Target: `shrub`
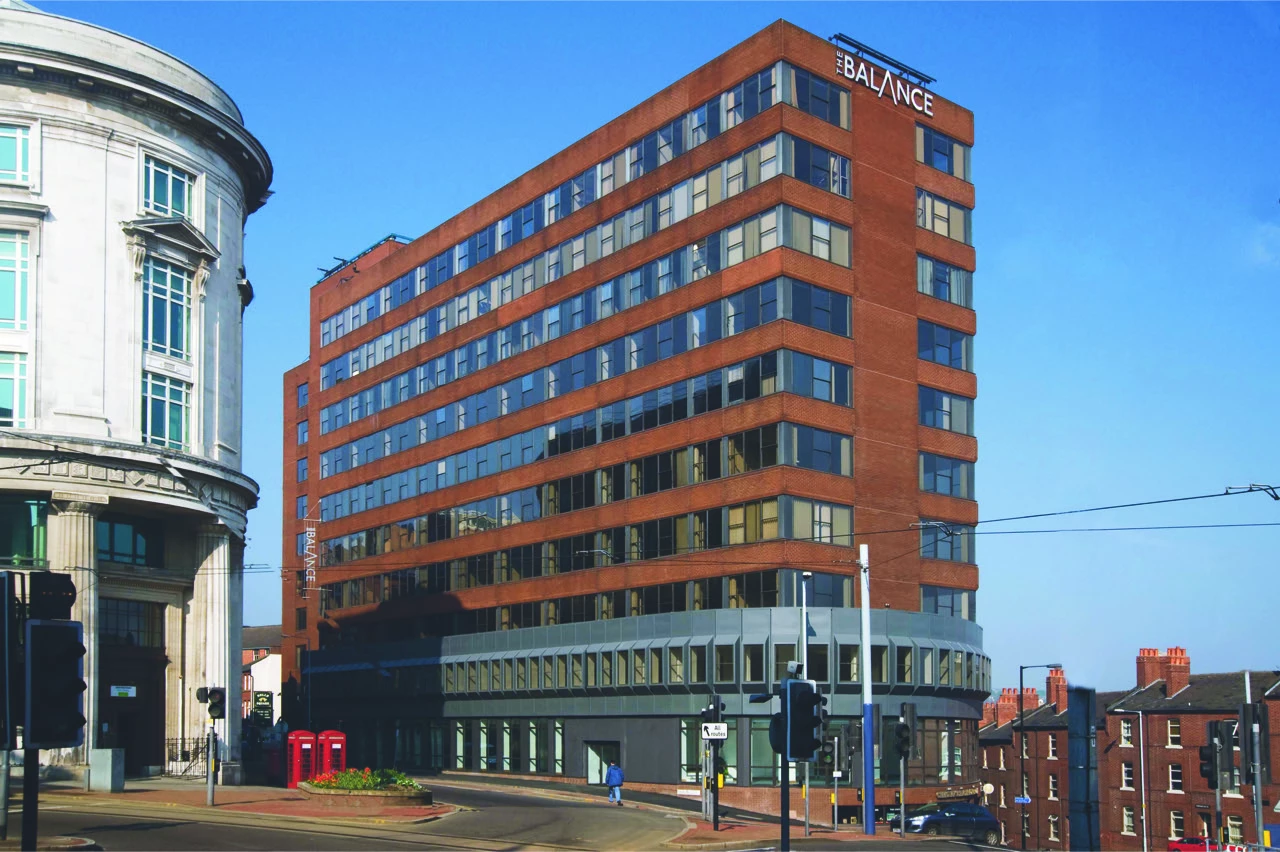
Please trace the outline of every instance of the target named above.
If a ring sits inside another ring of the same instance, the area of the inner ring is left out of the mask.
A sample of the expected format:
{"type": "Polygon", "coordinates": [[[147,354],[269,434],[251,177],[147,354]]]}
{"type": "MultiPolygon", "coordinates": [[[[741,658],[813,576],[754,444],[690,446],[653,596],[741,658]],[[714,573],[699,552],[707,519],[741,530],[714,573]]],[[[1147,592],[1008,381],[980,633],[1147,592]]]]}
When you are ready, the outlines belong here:
{"type": "Polygon", "coordinates": [[[422,790],[420,785],[400,771],[392,769],[372,770],[366,767],[362,770],[353,768],[340,772],[330,772],[314,777],[309,783],[317,788],[344,790],[422,790]]]}

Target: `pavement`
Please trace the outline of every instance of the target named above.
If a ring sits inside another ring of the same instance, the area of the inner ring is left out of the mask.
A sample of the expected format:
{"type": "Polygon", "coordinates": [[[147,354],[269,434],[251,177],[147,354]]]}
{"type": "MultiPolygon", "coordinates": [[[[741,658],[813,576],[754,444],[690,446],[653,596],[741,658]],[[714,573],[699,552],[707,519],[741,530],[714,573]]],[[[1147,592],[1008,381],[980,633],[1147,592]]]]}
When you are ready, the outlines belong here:
{"type": "MultiPolygon", "coordinates": [[[[609,806],[604,788],[535,780],[446,774],[419,780],[434,793],[436,804],[428,808],[341,809],[319,806],[298,791],[272,787],[216,787],[214,808],[206,808],[204,783],[182,779],[151,779],[127,782],[125,793],[88,793],[69,781],[42,784],[40,833],[92,837],[103,849],[312,849],[323,850],[400,848],[502,850],[761,850],[779,847],[778,818],[723,808],[718,833],[701,817],[698,802],[628,790],[624,808],[609,806]]],[[[918,849],[983,849],[975,844],[909,835],[904,841],[883,826],[873,839],[851,827],[837,832],[816,825],[809,839],[793,820],[791,834],[795,849],[847,849],[854,843],[870,849],[911,843],[918,849]]],[[[20,810],[17,786],[10,810],[14,837],[20,810]]]]}
{"type": "MultiPolygon", "coordinates": [[[[398,806],[340,807],[317,801],[296,790],[274,787],[242,786],[238,787],[215,787],[214,808],[219,811],[316,820],[410,824],[426,822],[444,817],[456,810],[453,805],[438,803],[428,806],[398,806]]],[[[50,800],[68,798],[106,798],[118,805],[152,805],[206,809],[207,791],[203,783],[190,780],[161,778],[127,782],[124,792],[114,794],[87,792],[76,782],[47,782],[41,785],[41,794],[50,800]]]]}

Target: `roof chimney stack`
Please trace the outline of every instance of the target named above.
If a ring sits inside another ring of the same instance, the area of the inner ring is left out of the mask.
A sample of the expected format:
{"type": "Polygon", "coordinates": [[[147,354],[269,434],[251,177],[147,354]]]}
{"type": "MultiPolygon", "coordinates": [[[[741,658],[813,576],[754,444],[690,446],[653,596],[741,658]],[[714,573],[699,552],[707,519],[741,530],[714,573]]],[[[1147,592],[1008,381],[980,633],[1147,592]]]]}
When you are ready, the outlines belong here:
{"type": "Polygon", "coordinates": [[[1164,673],[1166,696],[1172,696],[1189,685],[1190,673],[1190,661],[1185,648],[1181,647],[1172,647],[1167,650],[1167,655],[1164,659],[1164,673]]]}
{"type": "Polygon", "coordinates": [[[1142,689],[1163,677],[1161,658],[1156,648],[1141,648],[1136,661],[1137,665],[1137,688],[1142,689]]]}
{"type": "Polygon", "coordinates": [[[1063,669],[1051,669],[1046,681],[1046,699],[1047,703],[1055,706],[1055,712],[1061,714],[1067,710],[1068,694],[1067,690],[1068,685],[1063,669]]]}

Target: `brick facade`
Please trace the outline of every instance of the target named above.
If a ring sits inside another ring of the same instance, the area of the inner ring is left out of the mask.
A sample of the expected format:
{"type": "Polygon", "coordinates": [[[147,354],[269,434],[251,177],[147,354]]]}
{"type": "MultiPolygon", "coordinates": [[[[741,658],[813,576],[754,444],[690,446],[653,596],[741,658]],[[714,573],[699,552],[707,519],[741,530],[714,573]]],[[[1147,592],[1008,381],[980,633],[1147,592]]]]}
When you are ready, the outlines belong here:
{"type": "MultiPolygon", "coordinates": [[[[1180,836],[1202,836],[1212,832],[1214,794],[1199,773],[1199,747],[1206,744],[1206,721],[1235,718],[1244,694],[1243,673],[1192,675],[1186,649],[1178,647],[1161,654],[1155,649],[1141,648],[1136,659],[1136,688],[1125,692],[1098,693],[1098,769],[1102,849],[1143,850],[1144,776],[1147,843],[1150,849],[1162,849],[1181,825],[1180,836]]],[[[1046,693],[1052,700],[1026,714],[1028,795],[1028,849],[1069,849],[1067,755],[1066,679],[1057,669],[1046,678],[1046,693]],[[1057,816],[1057,840],[1050,837],[1050,816],[1057,816]],[[1051,776],[1056,776],[1056,797],[1050,797],[1051,776]]],[[[1021,791],[1017,749],[1021,734],[1016,721],[1016,690],[1004,689],[998,702],[987,703],[979,739],[983,755],[982,780],[995,788],[983,801],[1004,826],[1007,845],[1020,848],[1021,808],[1013,800],[1021,791]]],[[[1223,822],[1237,821],[1242,842],[1254,842],[1253,790],[1249,785],[1223,793],[1223,822]]],[[[1280,714],[1280,672],[1252,672],[1252,699],[1265,701],[1273,731],[1280,714]]],[[[1272,811],[1280,795],[1280,784],[1269,784],[1263,790],[1264,823],[1280,822],[1272,811]]],[[[1271,741],[1272,767],[1280,757],[1280,737],[1271,741]]]]}

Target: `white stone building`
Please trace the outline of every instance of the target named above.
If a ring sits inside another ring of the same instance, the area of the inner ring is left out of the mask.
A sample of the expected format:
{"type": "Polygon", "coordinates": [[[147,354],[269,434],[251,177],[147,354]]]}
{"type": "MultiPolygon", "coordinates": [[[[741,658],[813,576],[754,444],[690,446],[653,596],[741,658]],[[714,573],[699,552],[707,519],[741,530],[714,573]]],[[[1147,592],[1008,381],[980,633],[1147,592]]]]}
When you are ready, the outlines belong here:
{"type": "Polygon", "coordinates": [[[78,587],[75,615],[86,628],[86,739],[93,748],[124,748],[127,772],[151,774],[182,754],[176,741],[207,731],[207,709],[194,698],[199,686],[226,686],[230,713],[218,726],[232,781],[239,746],[243,545],[247,511],[257,503],[257,484],[242,473],[242,313],[253,297],[242,258],[245,220],[268,198],[272,164],[228,95],[196,70],[157,49],[105,29],[38,11],[19,0],[0,0],[0,568],[68,570],[78,587]]]}

